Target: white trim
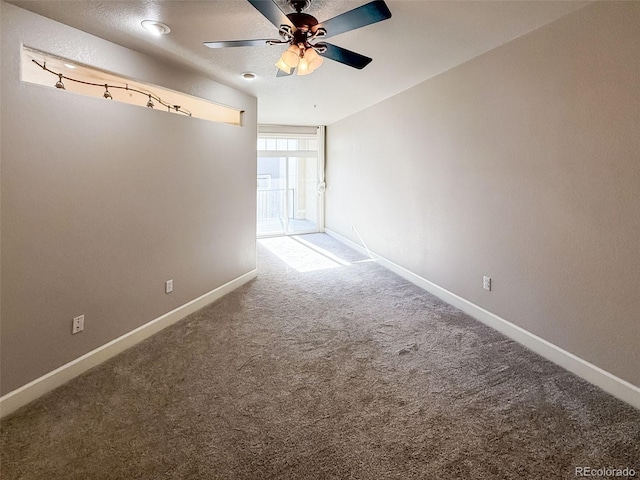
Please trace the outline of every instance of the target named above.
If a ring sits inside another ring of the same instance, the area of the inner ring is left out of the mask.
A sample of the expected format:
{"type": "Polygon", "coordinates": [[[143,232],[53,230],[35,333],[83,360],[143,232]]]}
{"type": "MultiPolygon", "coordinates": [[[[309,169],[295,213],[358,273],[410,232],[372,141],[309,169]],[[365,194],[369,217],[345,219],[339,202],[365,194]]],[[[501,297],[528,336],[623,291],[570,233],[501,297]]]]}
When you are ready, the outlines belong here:
{"type": "Polygon", "coordinates": [[[317,133],[317,126],[299,126],[277,125],[272,125],[260,124],[258,127],[258,133],[262,135],[275,137],[280,136],[284,138],[290,138],[293,136],[300,136],[304,137],[315,136],[317,133]]]}
{"type": "MultiPolygon", "coordinates": [[[[318,132],[317,136],[318,142],[318,161],[317,165],[318,171],[318,185],[326,182],[325,168],[326,158],[326,126],[318,126],[318,132]]],[[[318,227],[318,231],[321,232],[324,230],[325,204],[325,190],[318,190],[317,201],[317,214],[316,223],[318,227]]]]}
{"type": "Polygon", "coordinates": [[[326,228],[324,232],[344,244],[369,257],[384,267],[473,317],[479,321],[500,332],[550,361],[573,373],[621,400],[640,410],[640,388],[565,350],[538,336],[496,315],[394,263],[372,252],[366,248],[326,228]]]}
{"type": "Polygon", "coordinates": [[[314,158],[318,157],[318,150],[309,150],[258,150],[258,158],[281,158],[285,157],[306,158],[314,158]]]}
{"type": "Polygon", "coordinates": [[[0,398],[0,419],[90,369],[109,359],[167,327],[174,324],[182,319],[234,290],[257,276],[257,268],[179,307],[131,331],[44,375],[5,395],[0,398]]]}

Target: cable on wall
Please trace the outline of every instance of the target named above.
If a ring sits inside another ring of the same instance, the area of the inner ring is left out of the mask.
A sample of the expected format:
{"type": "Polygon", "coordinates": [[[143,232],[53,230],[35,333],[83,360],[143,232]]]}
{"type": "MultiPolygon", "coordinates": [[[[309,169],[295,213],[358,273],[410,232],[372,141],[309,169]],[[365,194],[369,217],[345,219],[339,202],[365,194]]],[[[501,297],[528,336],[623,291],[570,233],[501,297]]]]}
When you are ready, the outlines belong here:
{"type": "Polygon", "coordinates": [[[99,87],[105,89],[103,96],[106,99],[114,99],[108,89],[119,89],[140,94],[147,98],[146,106],[153,109],[155,105],[154,101],[167,108],[169,112],[174,111],[188,116],[192,116],[192,113],[179,105],[171,105],[161,100],[161,98],[154,94],[129,87],[127,83],[125,86],[110,85],[105,83],[95,83],[83,81],[66,76],[61,73],[53,71],[46,67],[46,62],[40,63],[34,59],[31,60],[33,62],[45,71],[49,72],[58,77],[55,87],[61,89],[65,89],[63,79],[66,80],[87,85],[99,87]]]}

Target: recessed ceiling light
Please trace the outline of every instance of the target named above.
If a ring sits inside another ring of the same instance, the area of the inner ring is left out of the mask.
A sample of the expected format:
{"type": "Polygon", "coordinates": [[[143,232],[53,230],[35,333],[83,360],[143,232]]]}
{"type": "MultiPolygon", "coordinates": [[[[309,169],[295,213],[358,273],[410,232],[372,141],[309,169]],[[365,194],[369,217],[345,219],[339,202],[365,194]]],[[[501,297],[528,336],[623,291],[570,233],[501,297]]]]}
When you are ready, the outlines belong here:
{"type": "Polygon", "coordinates": [[[246,72],[242,74],[242,77],[247,80],[253,80],[256,78],[256,74],[251,72],[246,72]]]}
{"type": "Polygon", "coordinates": [[[167,34],[171,31],[169,27],[163,23],[151,20],[143,20],[141,23],[142,27],[154,35],[159,36],[167,34]]]}
{"type": "Polygon", "coordinates": [[[69,63],[64,63],[64,66],[69,69],[75,69],[76,67],[76,66],[69,63]]]}

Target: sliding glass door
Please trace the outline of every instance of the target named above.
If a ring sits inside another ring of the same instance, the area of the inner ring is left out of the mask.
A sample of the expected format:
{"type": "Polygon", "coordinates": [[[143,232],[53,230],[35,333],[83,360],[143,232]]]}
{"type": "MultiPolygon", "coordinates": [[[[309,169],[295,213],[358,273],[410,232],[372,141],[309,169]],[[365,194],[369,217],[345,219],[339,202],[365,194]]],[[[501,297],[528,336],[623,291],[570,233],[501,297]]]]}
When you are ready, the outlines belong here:
{"type": "Polygon", "coordinates": [[[321,222],[323,194],[322,190],[322,163],[319,157],[318,141],[315,135],[278,135],[259,135],[258,148],[257,197],[257,236],[269,236],[317,232],[321,230],[321,222]]]}
{"type": "Polygon", "coordinates": [[[288,224],[287,233],[317,232],[319,230],[318,225],[318,203],[320,200],[320,194],[318,190],[318,162],[317,157],[287,157],[290,193],[290,214],[288,224]]]}
{"type": "Polygon", "coordinates": [[[291,201],[287,198],[291,193],[288,187],[287,172],[287,157],[262,157],[258,156],[257,225],[257,236],[280,235],[286,232],[291,201]]]}

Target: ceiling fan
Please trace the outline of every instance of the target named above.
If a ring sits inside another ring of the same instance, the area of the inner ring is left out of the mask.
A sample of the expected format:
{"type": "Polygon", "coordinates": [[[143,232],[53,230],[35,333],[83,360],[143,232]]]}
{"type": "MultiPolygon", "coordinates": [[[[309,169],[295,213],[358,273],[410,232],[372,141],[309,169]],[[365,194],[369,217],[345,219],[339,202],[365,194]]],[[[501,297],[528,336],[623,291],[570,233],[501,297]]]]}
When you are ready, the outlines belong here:
{"type": "Polygon", "coordinates": [[[294,12],[285,14],[273,0],[246,0],[279,29],[280,39],[234,40],[230,41],[204,42],[204,45],[210,48],[217,48],[287,44],[290,45],[276,64],[278,68],[278,77],[291,75],[295,70],[299,76],[311,73],[320,66],[324,57],[358,69],[362,69],[371,62],[371,58],[326,42],[324,39],[391,18],[391,12],[383,0],[375,0],[320,23],[314,16],[302,12],[311,5],[311,0],[287,0],[294,12]]]}

